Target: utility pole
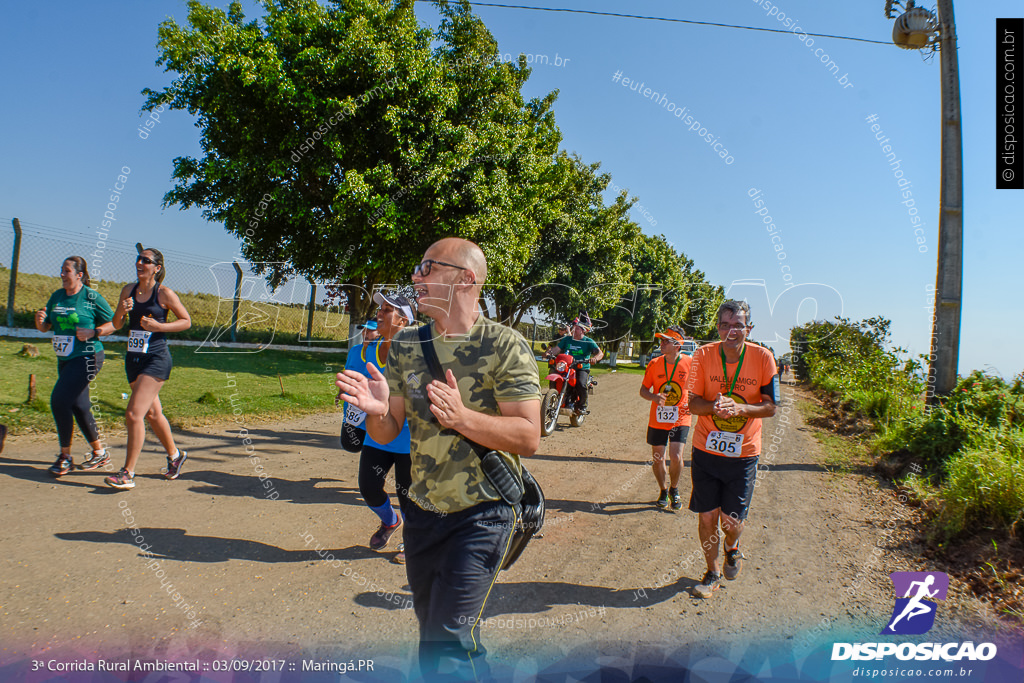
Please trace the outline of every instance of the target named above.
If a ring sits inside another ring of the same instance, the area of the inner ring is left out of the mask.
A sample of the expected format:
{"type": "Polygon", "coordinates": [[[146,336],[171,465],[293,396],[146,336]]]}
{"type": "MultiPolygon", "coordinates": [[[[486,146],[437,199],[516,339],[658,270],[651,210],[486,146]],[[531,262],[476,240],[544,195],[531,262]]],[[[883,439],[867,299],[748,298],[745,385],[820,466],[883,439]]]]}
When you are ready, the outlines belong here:
{"type": "MultiPolygon", "coordinates": [[[[906,0],[905,12],[897,18],[893,31],[893,41],[900,48],[911,49],[938,50],[940,55],[941,117],[941,170],[939,228],[934,313],[931,332],[927,397],[928,405],[937,405],[941,397],[954,391],[957,378],[962,301],[963,223],[962,132],[956,30],[952,0],[937,0],[937,16],[924,8],[916,7],[914,0],[906,0]]],[[[887,18],[894,18],[894,7],[903,4],[898,0],[887,0],[885,11],[887,18]]]]}
{"type": "Polygon", "coordinates": [[[932,357],[929,378],[928,403],[933,406],[938,403],[939,395],[947,395],[953,391],[956,385],[960,338],[962,297],[963,228],[962,132],[956,31],[952,0],[937,0],[940,40],[942,128],[941,133],[941,178],[937,281],[934,313],[935,317],[931,347],[932,357]]]}

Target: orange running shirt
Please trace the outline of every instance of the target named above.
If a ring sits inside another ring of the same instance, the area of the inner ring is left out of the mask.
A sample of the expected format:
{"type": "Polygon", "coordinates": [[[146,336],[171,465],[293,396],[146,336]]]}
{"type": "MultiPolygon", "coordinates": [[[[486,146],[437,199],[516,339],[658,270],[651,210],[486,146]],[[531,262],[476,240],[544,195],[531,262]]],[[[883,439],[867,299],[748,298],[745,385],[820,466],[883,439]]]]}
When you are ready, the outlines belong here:
{"type": "MultiPolygon", "coordinates": [[[[735,418],[723,420],[714,416],[700,415],[698,419],[692,443],[697,448],[706,452],[737,457],[749,457],[758,455],[761,450],[761,418],[735,418]],[[736,433],[743,436],[740,453],[729,452],[728,443],[736,433]],[[707,444],[709,436],[714,433],[718,438],[715,444],[707,444]]],[[[694,352],[689,392],[713,402],[719,393],[727,394],[737,370],[739,363],[727,363],[728,384],[722,372],[721,342],[712,342],[694,352]]],[[[777,372],[773,354],[763,347],[747,342],[745,353],[732,396],[739,403],[759,403],[763,400],[761,388],[770,386],[777,372]]]]}
{"type": "Polygon", "coordinates": [[[680,353],[677,364],[666,361],[664,356],[652,360],[647,366],[642,385],[653,393],[668,393],[665,405],[669,410],[660,409],[653,400],[651,404],[648,426],[656,429],[669,430],[679,425],[690,426],[690,414],[688,408],[688,395],[686,390],[692,359],[687,355],[680,353]],[[662,420],[670,419],[673,412],[677,413],[675,421],[662,421],[658,419],[660,414],[662,420]],[[671,384],[667,384],[669,380],[671,374],[671,384]],[[670,409],[676,407],[676,412],[670,409]]]}

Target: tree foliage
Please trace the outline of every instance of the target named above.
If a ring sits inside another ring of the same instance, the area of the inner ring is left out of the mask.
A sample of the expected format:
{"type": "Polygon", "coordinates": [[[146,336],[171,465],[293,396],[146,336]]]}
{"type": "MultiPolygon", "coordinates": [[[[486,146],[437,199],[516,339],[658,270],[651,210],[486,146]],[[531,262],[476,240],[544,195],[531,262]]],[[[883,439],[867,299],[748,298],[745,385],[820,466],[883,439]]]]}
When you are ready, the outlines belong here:
{"type": "MultiPolygon", "coordinates": [[[[670,325],[679,325],[693,333],[692,320],[707,317],[707,307],[713,306],[711,317],[723,295],[721,287],[715,288],[705,281],[703,272],[693,269],[693,262],[684,255],[677,252],[663,236],[649,236],[640,234],[630,245],[627,260],[633,272],[629,288],[615,306],[601,315],[605,328],[602,335],[608,341],[623,340],[627,334],[640,341],[642,352],[646,353],[652,346],[655,333],[663,330],[670,325]]],[[[697,336],[697,340],[710,338],[697,336]]]]}
{"type": "Polygon", "coordinates": [[[159,27],[159,63],[178,75],[163,91],[146,90],[146,110],[162,105],[196,114],[204,156],[174,159],[174,187],[165,197],[165,204],[202,208],[204,216],[243,240],[242,252],[275,286],[293,275],[365,286],[383,282],[404,282],[424,248],[441,237],[455,235],[478,241],[488,255],[491,280],[503,284],[519,278],[538,231],[536,214],[539,181],[560,141],[550,110],[553,96],[525,103],[520,91],[530,69],[496,60],[497,44],[466,4],[439,3],[444,20],[437,34],[419,26],[409,0],[396,3],[373,0],[335,0],[326,7],[312,0],[265,1],[262,21],[246,21],[237,1],[226,12],[190,1],[187,26],[169,20],[159,27]]]}
{"type": "Polygon", "coordinates": [[[598,315],[615,304],[631,285],[632,269],[627,258],[630,246],[640,235],[640,228],[626,216],[632,203],[620,197],[610,206],[605,206],[602,195],[610,180],[608,175],[597,175],[599,164],[586,165],[579,157],[560,153],[545,173],[540,232],[531,256],[517,283],[491,292],[500,319],[518,323],[527,311],[535,308],[551,320],[568,320],[582,310],[598,315]]]}
{"type": "Polygon", "coordinates": [[[557,92],[527,101],[521,91],[530,73],[523,55],[516,64],[500,60],[496,41],[465,1],[434,0],[442,21],[436,31],[419,25],[410,0],[266,0],[259,20],[247,20],[238,1],[225,11],[191,0],[185,25],[169,20],[159,26],[159,63],[175,76],[165,89],[146,89],[145,111],[162,106],[195,114],[203,154],[174,159],[173,187],[164,197],[165,206],[194,207],[242,240],[241,253],[275,287],[293,277],[340,284],[333,293],[345,297],[356,320],[369,313],[369,292],[381,284],[405,283],[426,247],[442,237],[459,236],[478,242],[487,256],[489,294],[500,319],[516,323],[529,311],[562,318],[587,309],[595,318],[619,303],[640,283],[648,286],[642,301],[633,302],[642,335],[693,314],[693,296],[679,294],[687,285],[715,289],[661,238],[646,238],[627,214],[633,202],[624,193],[607,205],[602,197],[610,178],[575,156],[559,151],[561,136],[551,111],[557,92]]]}

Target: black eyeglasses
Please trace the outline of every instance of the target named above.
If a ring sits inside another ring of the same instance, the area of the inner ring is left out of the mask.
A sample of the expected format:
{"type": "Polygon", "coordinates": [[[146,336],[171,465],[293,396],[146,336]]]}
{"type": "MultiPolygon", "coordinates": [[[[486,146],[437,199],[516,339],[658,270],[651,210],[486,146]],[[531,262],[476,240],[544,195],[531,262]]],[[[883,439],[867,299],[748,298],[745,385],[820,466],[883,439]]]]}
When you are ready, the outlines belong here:
{"type": "Polygon", "coordinates": [[[462,270],[468,270],[468,268],[432,259],[426,259],[414,267],[414,275],[416,275],[424,277],[429,276],[433,265],[438,265],[455,268],[462,270]]]}
{"type": "Polygon", "coordinates": [[[143,256],[139,256],[137,259],[137,262],[141,261],[143,263],[148,265],[152,265],[156,263],[155,261],[147,257],[143,256]]]}

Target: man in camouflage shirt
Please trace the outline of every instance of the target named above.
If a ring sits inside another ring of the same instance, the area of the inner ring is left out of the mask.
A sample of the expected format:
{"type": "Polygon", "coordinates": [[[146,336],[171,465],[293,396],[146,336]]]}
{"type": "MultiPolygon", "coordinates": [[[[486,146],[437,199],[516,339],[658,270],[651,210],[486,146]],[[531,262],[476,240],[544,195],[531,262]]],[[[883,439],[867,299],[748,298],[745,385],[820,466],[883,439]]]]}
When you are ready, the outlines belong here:
{"type": "Polygon", "coordinates": [[[432,318],[431,336],[447,382],[434,381],[419,345],[417,327],[398,333],[389,351],[385,376],[370,366],[370,379],[347,371],[337,376],[343,398],[367,412],[366,429],[372,438],[383,443],[396,437],[404,420],[408,419],[411,436],[412,481],[405,512],[405,544],[407,575],[420,628],[420,666],[427,679],[483,679],[489,676],[478,631],[485,603],[507,553],[515,521],[515,511],[503,501],[482,472],[479,457],[466,439],[499,452],[516,471],[521,471],[520,456],[532,455],[540,445],[540,382],[533,351],[519,333],[484,317],[477,306],[487,267],[483,252],[472,242],[450,237],[431,245],[412,275],[420,312],[432,318]]]}

